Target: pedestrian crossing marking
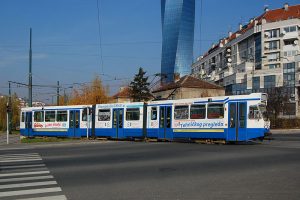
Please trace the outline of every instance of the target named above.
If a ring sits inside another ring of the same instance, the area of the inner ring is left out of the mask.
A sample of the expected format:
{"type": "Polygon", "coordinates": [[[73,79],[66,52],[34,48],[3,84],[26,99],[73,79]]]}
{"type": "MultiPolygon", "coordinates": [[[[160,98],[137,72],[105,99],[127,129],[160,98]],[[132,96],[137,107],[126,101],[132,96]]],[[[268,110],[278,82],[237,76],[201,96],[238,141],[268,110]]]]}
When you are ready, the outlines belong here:
{"type": "Polygon", "coordinates": [[[55,187],[53,188],[44,188],[34,189],[22,190],[10,191],[4,192],[0,192],[0,197],[4,197],[15,196],[21,195],[36,194],[47,193],[56,192],[60,192],[62,191],[60,187],[55,187]]]}
{"type": "Polygon", "coordinates": [[[13,157],[8,157],[4,158],[6,157],[0,158],[1,161],[8,160],[20,160],[25,158],[28,159],[38,159],[42,157],[38,156],[25,156],[27,157],[21,156],[17,156],[13,157]]]}
{"type": "Polygon", "coordinates": [[[66,196],[62,194],[62,190],[44,163],[42,163],[42,157],[37,153],[18,153],[14,154],[10,154],[0,155],[0,199],[4,198],[24,200],[67,200],[66,196]]]}
{"type": "Polygon", "coordinates": [[[58,196],[53,196],[41,197],[33,198],[19,199],[17,200],[67,200],[67,198],[63,195],[56,195],[58,196]]]}
{"type": "Polygon", "coordinates": [[[48,179],[52,179],[55,178],[51,175],[46,175],[48,176],[40,176],[28,177],[14,178],[0,179],[0,183],[5,182],[3,183],[8,182],[14,182],[19,181],[38,180],[48,179]]]}
{"type": "Polygon", "coordinates": [[[48,170],[46,171],[40,171],[28,172],[24,172],[12,173],[0,174],[0,178],[1,177],[17,176],[32,175],[37,174],[45,174],[50,173],[48,170]]]}
{"type": "Polygon", "coordinates": [[[22,156],[34,156],[32,155],[36,156],[40,156],[39,155],[38,153],[28,153],[26,154],[10,154],[0,155],[0,159],[2,157],[7,157],[22,156]]]}
{"type": "Polygon", "coordinates": [[[57,184],[57,182],[55,181],[45,181],[43,182],[38,182],[26,183],[10,184],[4,185],[0,185],[0,189],[8,189],[12,188],[25,187],[37,186],[52,185],[57,184]]]}
{"type": "Polygon", "coordinates": [[[25,168],[40,167],[45,167],[45,164],[36,164],[32,165],[20,165],[6,166],[1,167],[1,169],[12,169],[25,168]]]}

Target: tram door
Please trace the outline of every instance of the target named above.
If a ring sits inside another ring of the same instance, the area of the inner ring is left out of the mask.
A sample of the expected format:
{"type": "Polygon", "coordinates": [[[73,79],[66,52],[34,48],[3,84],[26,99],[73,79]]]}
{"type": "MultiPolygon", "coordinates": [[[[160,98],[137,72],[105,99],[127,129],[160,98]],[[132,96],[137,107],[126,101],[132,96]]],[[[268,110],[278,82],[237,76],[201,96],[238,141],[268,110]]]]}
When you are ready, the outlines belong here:
{"type": "Polygon", "coordinates": [[[78,110],[70,110],[69,121],[69,131],[70,131],[69,133],[71,137],[81,137],[80,130],[80,111],[78,110]]]}
{"type": "Polygon", "coordinates": [[[170,106],[160,106],[159,124],[159,131],[158,138],[161,139],[172,139],[173,137],[171,125],[172,123],[172,107],[170,106]]]}
{"type": "Polygon", "coordinates": [[[231,141],[237,141],[246,140],[247,138],[247,133],[246,129],[247,109],[246,102],[231,102],[229,103],[228,126],[229,124],[228,133],[228,140],[231,141]]]}
{"type": "Polygon", "coordinates": [[[124,109],[122,108],[115,108],[117,109],[113,109],[113,125],[112,132],[113,130],[112,137],[113,138],[123,138],[124,136],[123,132],[124,122],[124,109]]]}
{"type": "Polygon", "coordinates": [[[32,112],[26,112],[25,115],[25,130],[26,130],[25,134],[28,136],[32,136],[32,112]]]}

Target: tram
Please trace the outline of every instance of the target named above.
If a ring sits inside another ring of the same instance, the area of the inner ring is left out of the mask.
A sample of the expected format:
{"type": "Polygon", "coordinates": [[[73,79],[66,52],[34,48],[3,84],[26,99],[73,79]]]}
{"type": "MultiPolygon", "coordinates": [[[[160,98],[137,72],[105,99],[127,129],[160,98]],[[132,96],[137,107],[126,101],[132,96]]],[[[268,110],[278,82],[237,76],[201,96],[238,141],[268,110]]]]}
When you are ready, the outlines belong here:
{"type": "Polygon", "coordinates": [[[270,133],[270,123],[267,113],[267,94],[261,93],[254,93],[247,95],[223,96],[201,98],[142,102],[105,104],[70,106],[51,106],[24,108],[21,110],[20,125],[21,135],[28,137],[43,136],[66,137],[101,137],[117,139],[151,138],[161,140],[173,140],[177,139],[194,140],[200,139],[221,140],[228,142],[238,142],[256,139],[262,139],[270,133]]]}

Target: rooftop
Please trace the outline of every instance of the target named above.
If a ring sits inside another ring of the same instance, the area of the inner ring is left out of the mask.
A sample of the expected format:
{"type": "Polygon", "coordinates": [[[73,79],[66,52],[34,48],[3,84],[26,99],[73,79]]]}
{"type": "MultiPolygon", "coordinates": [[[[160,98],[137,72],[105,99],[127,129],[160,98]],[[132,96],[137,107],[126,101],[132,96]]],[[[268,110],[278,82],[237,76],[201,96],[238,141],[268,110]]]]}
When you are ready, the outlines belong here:
{"type": "Polygon", "coordinates": [[[131,89],[128,87],[123,87],[119,89],[121,90],[120,91],[114,95],[113,96],[114,99],[119,98],[130,98],[131,96],[131,89]]]}
{"type": "Polygon", "coordinates": [[[181,77],[177,82],[172,82],[168,84],[164,85],[153,91],[151,92],[155,93],[157,92],[169,90],[179,88],[194,88],[213,89],[223,89],[223,87],[217,85],[203,80],[198,79],[188,75],[181,77]]]}
{"type": "Polygon", "coordinates": [[[280,21],[297,18],[300,19],[300,4],[296,5],[290,6],[286,3],[283,8],[276,9],[272,10],[266,9],[264,13],[250,21],[249,23],[245,25],[239,30],[233,33],[229,36],[226,38],[221,39],[219,43],[210,48],[203,56],[204,57],[208,56],[211,52],[219,48],[220,44],[225,45],[227,41],[228,42],[247,32],[248,30],[252,29],[255,25],[256,24],[262,24],[263,19],[264,21],[265,19],[267,23],[277,22],[275,21],[280,21]]]}

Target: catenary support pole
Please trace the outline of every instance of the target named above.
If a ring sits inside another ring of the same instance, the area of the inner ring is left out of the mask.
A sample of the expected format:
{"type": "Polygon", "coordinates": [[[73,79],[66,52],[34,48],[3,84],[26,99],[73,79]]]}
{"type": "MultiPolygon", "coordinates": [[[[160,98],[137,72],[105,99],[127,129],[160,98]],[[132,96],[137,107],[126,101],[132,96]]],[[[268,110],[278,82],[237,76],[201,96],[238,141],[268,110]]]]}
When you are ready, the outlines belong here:
{"type": "Polygon", "coordinates": [[[60,85],[59,86],[59,81],[57,81],[57,106],[59,106],[59,99],[60,93],[59,89],[60,85]]]}
{"type": "Polygon", "coordinates": [[[9,134],[11,134],[12,128],[12,105],[11,90],[11,83],[9,80],[9,94],[8,105],[10,109],[8,111],[8,128],[9,134]]]}
{"type": "Polygon", "coordinates": [[[9,113],[8,115],[9,111],[8,108],[9,110],[9,105],[7,102],[7,144],[9,144],[9,113]]]}
{"type": "Polygon", "coordinates": [[[29,57],[29,81],[28,85],[29,93],[29,98],[28,96],[29,100],[28,103],[29,107],[32,107],[32,30],[30,27],[30,42],[29,57]]]}

